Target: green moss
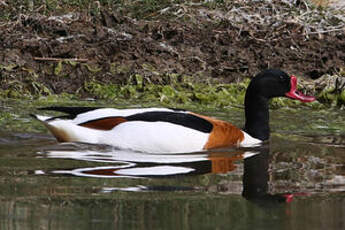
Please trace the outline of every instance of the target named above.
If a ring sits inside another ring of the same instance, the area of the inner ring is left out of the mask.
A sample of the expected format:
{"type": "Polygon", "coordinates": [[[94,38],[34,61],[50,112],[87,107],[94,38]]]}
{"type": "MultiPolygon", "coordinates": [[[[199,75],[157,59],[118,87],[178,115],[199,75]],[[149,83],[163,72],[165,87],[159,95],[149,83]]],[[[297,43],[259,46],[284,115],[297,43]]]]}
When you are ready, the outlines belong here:
{"type": "MultiPolygon", "coordinates": [[[[246,78],[243,82],[230,84],[219,84],[203,82],[193,82],[189,76],[173,74],[169,74],[162,76],[161,80],[170,84],[154,84],[139,74],[131,75],[131,77],[125,85],[111,84],[107,84],[94,80],[85,83],[84,91],[85,91],[98,99],[113,100],[131,100],[129,99],[139,100],[145,102],[150,101],[163,104],[169,106],[175,106],[181,104],[187,105],[196,104],[200,106],[211,108],[222,108],[235,105],[239,105],[242,106],[244,102],[245,92],[250,80],[246,78]]],[[[298,101],[285,98],[275,98],[270,104],[272,108],[288,107],[295,107],[303,105],[298,101]]],[[[323,106],[317,102],[302,104],[314,108],[319,108],[323,106]]]]}
{"type": "MultiPolygon", "coordinates": [[[[91,80],[85,81],[83,86],[78,91],[73,94],[73,98],[80,99],[85,98],[85,96],[98,99],[114,101],[123,100],[139,100],[143,102],[150,102],[161,103],[168,106],[177,106],[181,104],[192,105],[194,104],[210,108],[222,108],[236,105],[243,106],[246,89],[250,80],[246,79],[239,83],[223,84],[208,81],[204,82],[197,82],[190,76],[178,74],[169,74],[155,75],[156,79],[154,84],[150,77],[145,77],[139,74],[132,74],[124,84],[118,84],[100,81],[95,77],[91,80]]],[[[11,80],[6,82],[8,89],[0,91],[0,98],[37,98],[54,95],[45,84],[40,82],[40,77],[31,68],[21,68],[28,73],[25,81],[11,80]]],[[[344,90],[325,89],[317,96],[320,102],[306,103],[302,103],[296,100],[292,100],[285,98],[276,98],[272,100],[270,104],[271,108],[307,106],[313,108],[322,108],[326,104],[340,106],[344,105],[345,94],[344,90]]],[[[112,63],[113,70],[118,73],[125,71],[120,64],[112,63]]],[[[60,62],[55,68],[54,73],[62,75],[63,62],[60,62]]],[[[156,71],[152,66],[144,65],[150,71],[156,71]]]]}
{"type": "Polygon", "coordinates": [[[345,89],[340,93],[338,94],[337,101],[337,105],[345,105],[345,89]]]}
{"type": "Polygon", "coordinates": [[[94,73],[100,72],[102,69],[102,67],[98,67],[97,65],[83,64],[87,68],[89,72],[94,73]]]}
{"type": "Polygon", "coordinates": [[[54,69],[54,75],[58,76],[58,74],[59,76],[62,71],[62,61],[59,61],[54,69]]]}
{"type": "Polygon", "coordinates": [[[0,72],[2,70],[11,71],[17,67],[17,64],[12,63],[8,65],[1,65],[0,63],[0,72]]]}
{"type": "Polygon", "coordinates": [[[325,89],[319,93],[318,98],[319,101],[325,104],[327,104],[333,106],[341,106],[345,105],[345,89],[339,90],[338,90],[335,88],[327,88],[325,89]]]}
{"type": "Polygon", "coordinates": [[[121,63],[115,62],[110,64],[110,70],[109,68],[110,73],[115,74],[126,74],[130,72],[130,66],[124,65],[119,64],[121,63]]]}
{"type": "Polygon", "coordinates": [[[111,84],[103,84],[95,80],[87,82],[85,82],[84,86],[84,90],[94,96],[98,98],[107,99],[115,99],[117,96],[118,91],[119,93],[120,88],[119,86],[111,84]]]}
{"type": "Polygon", "coordinates": [[[126,84],[122,85],[110,84],[104,84],[95,80],[90,81],[85,83],[84,90],[99,99],[137,99],[145,101],[154,101],[169,105],[195,103],[207,106],[222,106],[220,107],[228,106],[232,104],[243,104],[246,86],[248,85],[248,80],[238,84],[220,84],[200,83],[189,81],[190,77],[177,75],[175,74],[162,76],[163,81],[168,81],[169,85],[163,84],[154,84],[137,73],[131,77],[126,84]]]}

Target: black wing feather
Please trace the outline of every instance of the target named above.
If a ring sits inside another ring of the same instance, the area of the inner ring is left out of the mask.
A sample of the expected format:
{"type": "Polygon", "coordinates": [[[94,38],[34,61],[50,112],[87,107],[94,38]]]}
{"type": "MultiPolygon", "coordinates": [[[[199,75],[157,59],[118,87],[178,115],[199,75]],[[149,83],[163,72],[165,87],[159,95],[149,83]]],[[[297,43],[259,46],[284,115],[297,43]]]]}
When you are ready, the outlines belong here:
{"type": "Polygon", "coordinates": [[[152,111],[154,112],[148,112],[140,113],[125,117],[126,120],[131,121],[137,121],[158,122],[156,121],[169,122],[175,124],[180,125],[197,130],[202,132],[209,133],[211,132],[213,128],[213,124],[205,119],[194,115],[193,114],[174,112],[168,112],[156,111],[158,112],[152,111]]]}

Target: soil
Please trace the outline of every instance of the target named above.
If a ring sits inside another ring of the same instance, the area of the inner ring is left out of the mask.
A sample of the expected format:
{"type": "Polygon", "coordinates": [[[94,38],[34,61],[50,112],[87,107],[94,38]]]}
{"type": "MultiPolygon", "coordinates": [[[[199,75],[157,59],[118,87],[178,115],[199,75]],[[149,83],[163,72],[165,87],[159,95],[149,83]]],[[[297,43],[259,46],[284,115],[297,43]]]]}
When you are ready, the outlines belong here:
{"type": "MultiPolygon", "coordinates": [[[[173,73],[190,76],[199,81],[210,79],[225,83],[237,81],[245,77],[252,76],[264,68],[280,68],[291,74],[309,79],[316,79],[327,73],[332,74],[345,67],[345,28],[328,32],[314,30],[288,17],[280,17],[280,21],[270,21],[266,23],[253,23],[248,19],[247,23],[238,23],[234,17],[226,17],[226,10],[209,9],[202,6],[194,6],[187,9],[188,13],[181,15],[176,13],[174,17],[164,15],[163,10],[137,20],[133,15],[101,8],[98,14],[93,15],[88,12],[72,12],[56,16],[47,16],[37,12],[19,15],[10,21],[0,24],[0,89],[8,89],[16,82],[29,82],[36,81],[45,86],[55,93],[72,93],[83,88],[85,81],[96,80],[103,83],[126,83],[132,74],[140,74],[151,81],[162,83],[162,74],[173,73]],[[57,58],[57,61],[48,60],[35,60],[36,57],[57,58]],[[75,61],[65,60],[70,58],[80,59],[75,61]]],[[[259,18],[264,19],[272,13],[272,8],[268,11],[251,12],[251,15],[259,14],[259,18]]],[[[305,6],[298,6],[300,11],[305,6]]]]}

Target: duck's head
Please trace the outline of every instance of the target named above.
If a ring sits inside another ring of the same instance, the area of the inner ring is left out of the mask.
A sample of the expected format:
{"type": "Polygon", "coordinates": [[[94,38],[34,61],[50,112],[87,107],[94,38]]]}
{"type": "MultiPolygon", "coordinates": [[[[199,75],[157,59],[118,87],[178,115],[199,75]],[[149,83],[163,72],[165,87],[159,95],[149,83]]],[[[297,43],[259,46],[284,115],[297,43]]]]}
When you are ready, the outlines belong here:
{"type": "Polygon", "coordinates": [[[269,115],[268,100],[274,97],[286,97],[304,102],[311,102],[315,100],[315,97],[305,95],[297,91],[297,79],[295,76],[291,76],[280,70],[274,69],[270,69],[261,72],[254,77],[247,88],[245,99],[245,114],[246,118],[245,131],[253,137],[263,140],[267,140],[269,137],[269,115]]]}
{"type": "Polygon", "coordinates": [[[315,97],[305,95],[298,91],[297,90],[297,79],[294,75],[289,76],[288,74],[283,71],[276,69],[269,69],[264,71],[263,71],[256,75],[253,79],[248,87],[247,93],[253,94],[251,96],[263,97],[269,99],[275,97],[287,97],[292,99],[296,99],[303,102],[311,102],[315,100],[315,97]]]}

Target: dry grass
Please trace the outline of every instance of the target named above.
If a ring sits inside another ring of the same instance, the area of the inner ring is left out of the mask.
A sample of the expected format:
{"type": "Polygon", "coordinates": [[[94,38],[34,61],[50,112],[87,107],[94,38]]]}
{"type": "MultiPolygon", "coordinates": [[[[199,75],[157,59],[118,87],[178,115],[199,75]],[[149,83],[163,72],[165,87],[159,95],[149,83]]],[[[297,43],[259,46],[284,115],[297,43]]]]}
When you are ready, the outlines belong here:
{"type": "Polygon", "coordinates": [[[209,1],[206,3],[203,1],[191,2],[187,1],[179,4],[174,4],[155,13],[153,17],[159,21],[159,17],[174,16],[178,18],[187,18],[192,22],[199,23],[198,17],[208,18],[210,22],[226,21],[236,28],[249,29],[254,31],[258,31],[264,28],[272,28],[272,31],[278,28],[286,26],[289,24],[298,25],[302,28],[303,34],[307,36],[311,34],[322,34],[335,32],[344,33],[345,29],[345,8],[333,7],[325,7],[340,1],[334,0],[323,0],[301,1],[297,2],[292,0],[273,0],[267,1],[234,0],[232,1],[225,1],[220,3],[216,1],[209,1]]]}
{"type": "Polygon", "coordinates": [[[345,6],[345,3],[341,3],[344,1],[340,0],[309,0],[312,2],[316,5],[319,6],[327,7],[328,6],[337,6],[341,5],[345,6]]]}

